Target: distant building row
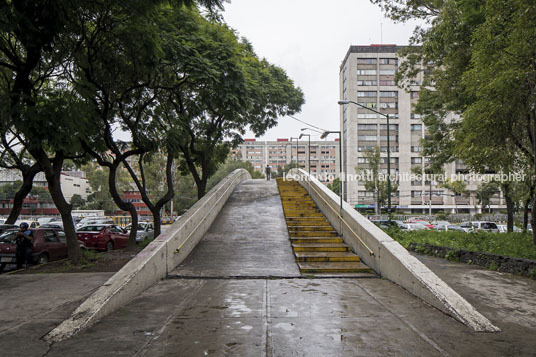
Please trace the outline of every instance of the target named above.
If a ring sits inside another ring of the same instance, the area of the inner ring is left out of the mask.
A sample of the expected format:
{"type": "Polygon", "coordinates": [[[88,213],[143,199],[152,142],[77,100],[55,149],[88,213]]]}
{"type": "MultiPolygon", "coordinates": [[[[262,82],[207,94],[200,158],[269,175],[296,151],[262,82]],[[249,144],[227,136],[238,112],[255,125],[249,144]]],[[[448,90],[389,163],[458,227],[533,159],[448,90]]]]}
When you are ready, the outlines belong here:
{"type": "Polygon", "coordinates": [[[258,141],[255,139],[245,139],[245,142],[232,151],[232,158],[239,160],[251,162],[255,170],[264,174],[264,170],[267,164],[271,167],[273,172],[283,168],[286,165],[297,161],[303,169],[308,170],[310,165],[310,172],[326,183],[330,183],[339,173],[339,141],[311,141],[310,146],[307,139],[297,141],[284,138],[276,141],[258,141]]]}

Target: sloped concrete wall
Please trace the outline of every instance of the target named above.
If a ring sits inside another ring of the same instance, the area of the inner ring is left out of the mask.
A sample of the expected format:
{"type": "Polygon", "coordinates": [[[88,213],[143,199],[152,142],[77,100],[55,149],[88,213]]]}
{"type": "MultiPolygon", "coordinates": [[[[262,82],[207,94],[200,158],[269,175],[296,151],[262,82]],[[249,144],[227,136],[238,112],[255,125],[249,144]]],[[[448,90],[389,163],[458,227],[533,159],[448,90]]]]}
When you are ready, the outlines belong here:
{"type": "Polygon", "coordinates": [[[361,257],[362,261],[382,276],[399,285],[421,299],[458,320],[477,331],[495,332],[500,330],[427,267],[414,257],[402,246],[383,231],[359,213],[349,204],[343,201],[343,219],[347,224],[342,224],[339,217],[340,207],[340,198],[323,184],[303,170],[292,169],[287,177],[293,176],[308,192],[319,208],[338,232],[342,235],[345,242],[361,257]]]}
{"type": "Polygon", "coordinates": [[[183,261],[198,243],[207,231],[236,186],[240,183],[252,177],[245,169],[237,169],[230,174],[193,206],[164,233],[158,237],[139,253],[75,310],[70,317],[44,337],[46,341],[53,342],[60,341],[73,335],[85,328],[91,326],[104,316],[114,311],[128,302],[145,290],[167,276],[168,272],[172,270],[183,261]]]}

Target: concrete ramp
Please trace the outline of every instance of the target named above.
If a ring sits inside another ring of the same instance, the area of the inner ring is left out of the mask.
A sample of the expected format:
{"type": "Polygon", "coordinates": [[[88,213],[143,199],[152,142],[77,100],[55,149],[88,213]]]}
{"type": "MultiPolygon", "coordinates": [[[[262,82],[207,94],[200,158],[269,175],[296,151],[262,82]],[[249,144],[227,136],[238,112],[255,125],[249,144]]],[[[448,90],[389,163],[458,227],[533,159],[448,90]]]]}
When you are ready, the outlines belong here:
{"type": "Polygon", "coordinates": [[[495,326],[469,303],[428,268],[413,256],[403,247],[375,225],[356,211],[350,204],[343,202],[341,215],[340,198],[314,177],[310,177],[306,171],[293,169],[287,177],[287,179],[298,181],[307,191],[322,212],[343,237],[345,243],[351,246],[353,251],[359,255],[362,261],[380,275],[399,285],[421,299],[477,331],[490,332],[499,332],[499,328],[495,326]]]}
{"type": "Polygon", "coordinates": [[[236,187],[242,182],[252,177],[245,169],[237,169],[230,174],[193,206],[164,233],[159,236],[115,274],[75,310],[71,316],[50,332],[43,338],[50,343],[54,343],[70,337],[95,323],[105,316],[116,310],[162,279],[186,258],[206,233],[236,187]]]}

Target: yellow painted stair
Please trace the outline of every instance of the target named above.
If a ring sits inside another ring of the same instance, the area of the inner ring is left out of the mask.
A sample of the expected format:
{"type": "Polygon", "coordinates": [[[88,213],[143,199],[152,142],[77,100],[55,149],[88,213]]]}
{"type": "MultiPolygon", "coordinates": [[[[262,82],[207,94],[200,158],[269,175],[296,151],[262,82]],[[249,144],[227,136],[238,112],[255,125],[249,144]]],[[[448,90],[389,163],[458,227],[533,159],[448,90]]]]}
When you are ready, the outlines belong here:
{"type": "Polygon", "coordinates": [[[359,256],[352,252],[350,247],[346,245],[310,197],[305,189],[297,181],[288,181],[278,178],[277,182],[293,251],[298,265],[302,274],[325,275],[338,275],[362,273],[372,273],[371,269],[360,261],[359,256]]]}

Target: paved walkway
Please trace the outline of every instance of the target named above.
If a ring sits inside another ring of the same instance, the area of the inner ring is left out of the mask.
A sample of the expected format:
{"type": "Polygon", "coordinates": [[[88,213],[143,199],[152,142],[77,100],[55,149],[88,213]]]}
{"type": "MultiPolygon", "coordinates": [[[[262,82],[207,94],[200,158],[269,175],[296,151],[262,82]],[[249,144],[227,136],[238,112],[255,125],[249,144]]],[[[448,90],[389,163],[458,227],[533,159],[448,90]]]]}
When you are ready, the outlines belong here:
{"type": "MultiPolygon", "coordinates": [[[[170,356],[229,355],[252,356],[476,356],[533,355],[536,350],[535,302],[536,286],[534,281],[426,257],[419,257],[504,331],[498,334],[476,333],[384,279],[372,278],[298,279],[297,267],[292,257],[287,233],[282,224],[283,217],[275,183],[256,180],[245,182],[237,188],[210,231],[184,264],[171,274],[170,278],[155,285],[125,306],[75,337],[52,346],[47,356],[86,356],[103,355],[170,356]]],[[[48,352],[45,346],[33,341],[22,355],[42,355],[48,352]]],[[[0,348],[5,340],[0,338],[0,348]]]]}

